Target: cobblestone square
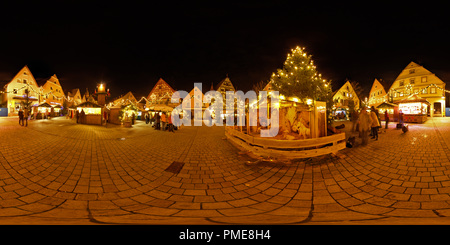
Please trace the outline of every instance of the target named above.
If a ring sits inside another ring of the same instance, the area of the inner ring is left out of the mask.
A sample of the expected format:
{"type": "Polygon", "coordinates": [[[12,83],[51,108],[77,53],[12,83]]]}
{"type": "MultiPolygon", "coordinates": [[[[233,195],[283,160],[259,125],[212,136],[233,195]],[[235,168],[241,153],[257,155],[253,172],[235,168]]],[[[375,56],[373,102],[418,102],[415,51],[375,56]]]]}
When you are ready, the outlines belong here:
{"type": "Polygon", "coordinates": [[[65,118],[30,121],[28,127],[21,127],[15,117],[0,118],[0,224],[7,224],[450,224],[450,118],[429,118],[425,124],[411,124],[407,133],[395,129],[393,122],[387,131],[380,134],[378,141],[371,140],[367,146],[360,146],[358,137],[356,147],[343,149],[339,154],[295,161],[289,164],[269,161],[253,165],[246,164],[251,158],[241,152],[226,140],[223,127],[183,127],[174,133],[158,131],[139,121],[131,129],[118,126],[94,126],[77,124],[73,121],[65,118]],[[164,171],[174,162],[185,163],[179,172],[164,171]]]}

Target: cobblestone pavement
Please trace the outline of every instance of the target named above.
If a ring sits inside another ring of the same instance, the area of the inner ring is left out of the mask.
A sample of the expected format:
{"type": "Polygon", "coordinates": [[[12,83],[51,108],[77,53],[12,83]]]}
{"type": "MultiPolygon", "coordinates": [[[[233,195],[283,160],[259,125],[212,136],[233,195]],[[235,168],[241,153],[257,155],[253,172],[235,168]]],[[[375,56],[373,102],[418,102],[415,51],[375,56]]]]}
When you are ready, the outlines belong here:
{"type": "Polygon", "coordinates": [[[64,118],[29,122],[29,127],[18,126],[18,118],[0,118],[0,224],[450,224],[450,118],[429,119],[425,124],[411,124],[407,134],[395,129],[392,123],[386,133],[380,133],[378,141],[371,140],[368,146],[357,146],[342,150],[336,155],[296,161],[288,165],[269,161],[250,166],[246,164],[251,159],[233,146],[225,139],[223,127],[185,127],[173,133],[154,130],[140,121],[132,128],[80,125],[64,118]],[[174,162],[180,162],[184,165],[179,173],[164,171],[174,162]]]}

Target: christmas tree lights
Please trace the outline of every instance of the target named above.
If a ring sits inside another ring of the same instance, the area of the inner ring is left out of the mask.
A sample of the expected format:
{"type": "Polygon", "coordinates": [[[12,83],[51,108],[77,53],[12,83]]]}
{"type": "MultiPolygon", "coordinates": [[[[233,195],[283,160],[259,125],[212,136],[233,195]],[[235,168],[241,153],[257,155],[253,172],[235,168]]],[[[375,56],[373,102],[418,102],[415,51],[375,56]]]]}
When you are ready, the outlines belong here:
{"type": "Polygon", "coordinates": [[[287,98],[299,98],[300,102],[308,105],[311,100],[330,101],[332,93],[330,84],[327,80],[323,79],[321,74],[317,72],[317,68],[314,64],[312,57],[305,52],[305,48],[301,48],[297,46],[295,49],[291,49],[291,53],[287,54],[287,58],[282,69],[278,69],[277,72],[272,74],[271,79],[273,89],[280,92],[282,94],[287,98]]]}

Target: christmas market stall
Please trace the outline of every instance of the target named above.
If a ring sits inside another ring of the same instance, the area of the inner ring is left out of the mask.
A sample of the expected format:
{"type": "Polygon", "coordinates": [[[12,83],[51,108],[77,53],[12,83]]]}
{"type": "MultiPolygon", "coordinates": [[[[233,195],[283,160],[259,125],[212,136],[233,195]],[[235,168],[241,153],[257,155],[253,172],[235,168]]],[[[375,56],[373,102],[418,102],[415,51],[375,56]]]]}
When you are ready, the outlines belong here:
{"type": "Polygon", "coordinates": [[[52,106],[53,108],[52,115],[50,116],[54,117],[57,117],[62,115],[62,108],[63,108],[62,106],[57,104],[58,105],[54,105],[52,106]]]}
{"type": "Polygon", "coordinates": [[[387,102],[384,102],[375,107],[378,109],[380,120],[384,121],[385,119],[385,111],[387,111],[390,119],[390,121],[398,121],[398,105],[396,104],[391,103],[387,102]]]}
{"type": "Polygon", "coordinates": [[[135,104],[129,103],[127,105],[113,106],[108,109],[110,109],[109,120],[110,123],[115,124],[122,125],[126,127],[131,127],[134,123],[140,111],[138,107],[135,104]]]}
{"type": "Polygon", "coordinates": [[[77,105],[77,109],[79,117],[79,118],[78,122],[82,124],[101,125],[102,125],[102,117],[104,108],[101,106],[93,102],[89,101],[77,105]]]}
{"type": "Polygon", "coordinates": [[[53,109],[53,107],[49,104],[45,102],[38,105],[33,106],[33,115],[34,119],[46,119],[50,116],[53,109]]]}
{"type": "Polygon", "coordinates": [[[399,114],[403,114],[403,122],[409,122],[424,123],[427,119],[427,109],[430,104],[426,99],[422,98],[416,94],[414,94],[403,100],[398,102],[399,108],[399,114]]]}

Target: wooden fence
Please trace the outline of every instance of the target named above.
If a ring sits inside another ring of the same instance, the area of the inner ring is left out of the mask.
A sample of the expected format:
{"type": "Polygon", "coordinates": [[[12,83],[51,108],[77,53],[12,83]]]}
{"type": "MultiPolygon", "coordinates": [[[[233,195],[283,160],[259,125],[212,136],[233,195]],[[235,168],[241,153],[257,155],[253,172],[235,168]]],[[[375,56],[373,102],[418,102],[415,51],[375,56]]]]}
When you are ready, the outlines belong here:
{"type": "Polygon", "coordinates": [[[269,157],[279,159],[294,159],[314,157],[334,153],[346,147],[345,137],[345,133],[336,134],[334,135],[310,139],[298,140],[278,140],[267,137],[256,137],[249,135],[243,133],[230,127],[225,127],[225,134],[228,140],[239,147],[251,152],[262,157],[269,157]]]}

